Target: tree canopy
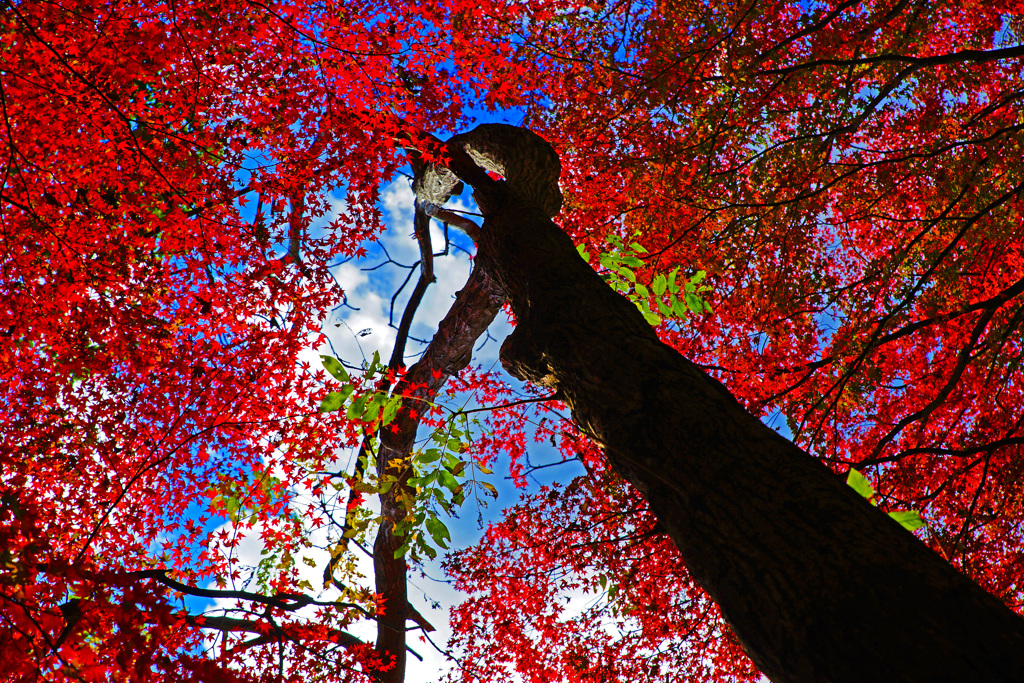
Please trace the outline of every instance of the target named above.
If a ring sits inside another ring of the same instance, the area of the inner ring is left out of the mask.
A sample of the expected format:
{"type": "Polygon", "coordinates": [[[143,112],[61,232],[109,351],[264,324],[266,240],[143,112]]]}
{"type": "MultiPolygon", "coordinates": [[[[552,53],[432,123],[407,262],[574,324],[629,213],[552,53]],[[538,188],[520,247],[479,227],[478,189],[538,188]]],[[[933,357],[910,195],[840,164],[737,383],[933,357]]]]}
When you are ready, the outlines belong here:
{"type": "MultiPolygon", "coordinates": [[[[3,142],[0,386],[0,666],[14,680],[386,680],[404,654],[406,630],[431,626],[404,606],[406,567],[448,545],[447,513],[486,489],[488,466],[507,456],[521,485],[531,438],[549,443],[588,473],[559,485],[525,491],[474,547],[447,555],[445,570],[470,597],[453,611],[453,680],[601,680],[757,680],[759,674],[644,502],[566,415],[558,400],[517,403],[500,375],[468,363],[473,344],[505,302],[476,270],[432,342],[414,364],[404,315],[394,344],[367,363],[329,355],[323,322],[345,296],[336,263],[364,254],[383,228],[380,188],[409,170],[420,197],[430,193],[428,169],[458,165],[441,139],[469,129],[489,112],[510,112],[557,151],[564,203],[554,220],[610,285],[633,301],[662,341],[717,379],[755,416],[784,423],[794,441],[907,525],[931,548],[1015,611],[1024,610],[1024,383],[1021,376],[1024,264],[1021,4],[1016,2],[491,2],[60,2],[6,2],[0,21],[0,108],[3,142]],[[443,400],[446,386],[503,409],[469,415],[443,400]],[[265,562],[241,567],[236,549],[247,533],[263,544],[265,562]],[[181,595],[236,601],[234,609],[205,613],[181,595]],[[362,581],[355,558],[363,549],[375,556],[376,581],[362,581]],[[362,623],[379,624],[377,644],[352,632],[362,623]],[[304,561],[315,565],[318,586],[300,575],[304,561]],[[360,453],[346,470],[342,449],[360,453]]],[[[432,279],[430,218],[477,235],[470,218],[440,209],[450,188],[417,207],[416,238],[422,262],[407,317],[432,279]]]]}

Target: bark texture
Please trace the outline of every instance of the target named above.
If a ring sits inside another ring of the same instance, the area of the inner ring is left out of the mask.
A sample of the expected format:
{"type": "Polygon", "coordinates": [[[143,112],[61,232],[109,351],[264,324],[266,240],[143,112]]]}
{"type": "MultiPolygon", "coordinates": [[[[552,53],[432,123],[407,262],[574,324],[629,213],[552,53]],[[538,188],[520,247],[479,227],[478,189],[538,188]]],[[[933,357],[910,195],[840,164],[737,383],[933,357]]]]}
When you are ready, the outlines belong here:
{"type": "MultiPolygon", "coordinates": [[[[551,220],[557,188],[550,188],[553,151],[535,135],[507,126],[483,126],[448,143],[488,170],[500,172],[513,182],[481,181],[476,193],[486,218],[479,242],[478,268],[491,272],[512,304],[518,327],[502,346],[501,361],[513,376],[559,390],[579,425],[605,449],[611,465],[641,491],[679,549],[692,575],[717,603],[755,664],[776,683],[862,683],[866,681],[1024,681],[1024,620],[949,565],[887,515],[871,505],[822,464],[748,414],[726,388],[659,340],[632,304],[612,291],[578,255],[571,241],[551,220]]],[[[471,184],[482,175],[452,154],[451,171],[471,184]]]]}

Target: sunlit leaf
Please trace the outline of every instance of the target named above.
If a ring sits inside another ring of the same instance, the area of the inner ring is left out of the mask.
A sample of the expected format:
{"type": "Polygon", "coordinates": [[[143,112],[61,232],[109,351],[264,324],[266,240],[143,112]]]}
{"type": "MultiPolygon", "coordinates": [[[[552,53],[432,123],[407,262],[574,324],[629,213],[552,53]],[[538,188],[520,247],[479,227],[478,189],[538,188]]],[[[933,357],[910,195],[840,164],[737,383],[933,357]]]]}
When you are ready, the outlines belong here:
{"type": "Polygon", "coordinates": [[[851,468],[848,473],[847,478],[847,484],[859,494],[865,498],[870,499],[874,496],[875,492],[873,488],[865,477],[858,470],[851,468]]]}
{"type": "Polygon", "coordinates": [[[322,355],[320,356],[323,367],[337,380],[343,382],[348,382],[350,378],[348,373],[341,363],[336,359],[330,356],[322,355]]]}

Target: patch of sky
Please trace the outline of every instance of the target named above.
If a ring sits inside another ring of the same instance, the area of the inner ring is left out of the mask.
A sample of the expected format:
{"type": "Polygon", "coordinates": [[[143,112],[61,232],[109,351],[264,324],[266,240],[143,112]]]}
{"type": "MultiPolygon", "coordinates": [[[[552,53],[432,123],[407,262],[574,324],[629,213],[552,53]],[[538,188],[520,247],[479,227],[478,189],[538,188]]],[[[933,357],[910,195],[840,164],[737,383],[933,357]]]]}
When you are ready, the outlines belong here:
{"type": "Polygon", "coordinates": [[[967,104],[970,98],[968,93],[965,92],[957,93],[946,90],[942,94],[942,101],[948,111],[957,105],[967,104]]]}
{"type": "MultiPolygon", "coordinates": [[[[412,225],[414,197],[408,180],[400,177],[382,190],[380,204],[388,227],[378,241],[366,244],[366,256],[346,260],[332,266],[331,271],[346,296],[326,319],[323,332],[329,338],[329,349],[311,350],[310,362],[319,367],[318,354],[331,353],[351,367],[358,367],[378,350],[382,358],[389,358],[395,339],[398,322],[419,275],[420,256],[412,225]]],[[[432,221],[430,231],[434,254],[435,283],[428,289],[414,319],[407,354],[407,363],[412,362],[428,343],[438,323],[447,312],[456,293],[466,281],[470,268],[471,240],[457,230],[432,221]]],[[[345,208],[343,200],[331,198],[333,214],[311,225],[310,233],[313,238],[325,236],[326,227],[345,208]]],[[[460,197],[448,205],[453,210],[474,213],[476,208],[460,197]]]]}
{"type": "MultiPolygon", "coordinates": [[[[916,84],[916,78],[908,77],[902,81],[879,101],[875,102],[881,93],[879,85],[872,83],[862,85],[854,94],[852,99],[856,102],[871,106],[873,110],[895,105],[902,111],[908,111],[912,102],[911,98],[912,92],[916,84]]],[[[851,109],[851,113],[857,113],[855,109],[851,109]]]]}
{"type": "Polygon", "coordinates": [[[992,47],[996,49],[1003,49],[1013,47],[1019,45],[1021,40],[1020,30],[1020,26],[1014,27],[1013,15],[1006,14],[1002,16],[1002,22],[1000,27],[993,36],[992,43],[992,47]]]}
{"type": "Polygon", "coordinates": [[[756,353],[760,355],[764,353],[770,341],[770,337],[766,332],[760,331],[750,332],[748,336],[756,353]]]}
{"type": "MultiPolygon", "coordinates": [[[[820,309],[812,315],[817,331],[817,337],[819,348],[824,349],[828,347],[834,334],[841,327],[841,322],[838,317],[839,312],[837,308],[839,303],[834,297],[832,291],[825,289],[821,291],[823,299],[820,304],[820,309]]],[[[825,244],[823,249],[827,259],[831,261],[844,259],[848,254],[836,229],[830,209],[818,216],[816,235],[819,244],[825,244]]]]}
{"type": "Polygon", "coordinates": [[[790,422],[786,415],[776,407],[761,418],[761,422],[786,438],[792,441],[794,437],[790,426],[790,422]]]}

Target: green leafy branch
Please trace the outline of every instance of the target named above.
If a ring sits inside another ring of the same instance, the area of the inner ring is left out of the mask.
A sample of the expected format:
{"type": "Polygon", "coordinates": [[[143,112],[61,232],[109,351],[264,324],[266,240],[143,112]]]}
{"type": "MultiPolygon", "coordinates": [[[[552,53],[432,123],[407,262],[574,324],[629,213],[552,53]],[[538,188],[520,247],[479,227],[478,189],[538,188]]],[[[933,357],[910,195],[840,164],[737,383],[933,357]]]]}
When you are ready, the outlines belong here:
{"type": "Polygon", "coordinates": [[[411,458],[412,476],[405,482],[415,490],[415,495],[403,500],[407,513],[406,518],[398,524],[395,532],[407,538],[395,554],[397,558],[409,552],[415,560],[424,555],[434,560],[438,549],[448,549],[451,538],[449,530],[439,515],[439,509],[451,518],[457,516],[456,509],[465,503],[467,487],[482,489],[495,499],[498,494],[493,484],[476,478],[478,473],[485,475],[493,474],[490,469],[465,456],[472,438],[472,425],[479,425],[462,411],[455,411],[445,422],[430,434],[428,447],[414,451],[411,458]]]}
{"type": "Polygon", "coordinates": [[[329,392],[323,399],[318,412],[332,412],[344,409],[348,420],[371,425],[375,428],[379,425],[388,425],[395,419],[402,402],[402,396],[392,395],[386,390],[376,390],[378,378],[386,376],[388,368],[381,363],[379,351],[375,351],[371,361],[365,362],[361,379],[353,380],[340,361],[330,356],[322,355],[321,361],[325,369],[337,380],[343,383],[341,390],[329,392]]]}
{"type": "MultiPolygon", "coordinates": [[[[385,494],[401,482],[403,486],[397,495],[407,514],[396,526],[395,533],[406,540],[395,553],[396,557],[409,553],[415,560],[424,555],[432,559],[436,558],[438,549],[448,549],[451,538],[450,531],[439,515],[439,510],[451,517],[465,501],[466,484],[480,488],[495,498],[498,492],[491,483],[476,479],[476,473],[492,474],[491,470],[463,456],[472,437],[472,425],[479,424],[462,411],[456,411],[430,434],[427,447],[414,450],[407,461],[396,462],[389,472],[405,467],[403,474],[386,474],[378,479],[373,473],[376,469],[368,457],[377,451],[375,430],[394,421],[404,397],[376,389],[378,376],[383,376],[387,369],[380,361],[379,353],[375,352],[372,360],[365,364],[362,379],[354,380],[338,360],[329,356],[321,356],[322,365],[335,379],[344,384],[340,390],[328,393],[321,402],[320,412],[345,411],[347,419],[361,422],[360,428],[370,439],[372,447],[363,450],[357,472],[347,483],[353,490],[370,495],[385,494]]],[[[349,539],[363,536],[373,524],[384,523],[383,517],[367,513],[352,515],[353,524],[345,534],[349,539]]],[[[431,402],[423,407],[438,407],[431,402]]]]}
{"type": "MultiPolygon", "coordinates": [[[[647,253],[647,249],[635,241],[627,245],[618,236],[612,235],[608,239],[611,250],[599,254],[599,263],[606,271],[600,275],[612,288],[633,302],[650,325],[660,324],[664,318],[684,319],[689,313],[697,314],[713,311],[703,295],[712,288],[702,282],[706,277],[706,271],[697,271],[691,278],[679,277],[680,265],[673,269],[668,275],[656,274],[651,281],[650,287],[638,281],[634,269],[644,267],[644,263],[637,255],[647,253]]],[[[590,256],[580,244],[577,249],[581,257],[589,262],[590,256]]]]}
{"type": "Polygon", "coordinates": [[[264,470],[251,472],[252,480],[242,475],[221,473],[217,474],[217,482],[210,489],[208,493],[211,499],[210,506],[212,510],[222,512],[233,524],[254,524],[258,522],[261,510],[277,505],[286,500],[286,487],[282,480],[264,470]]]}

